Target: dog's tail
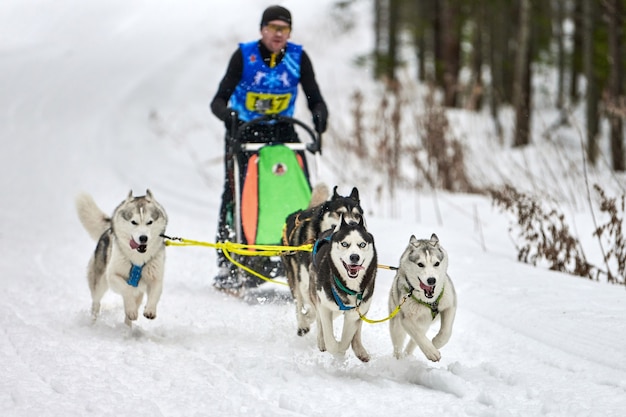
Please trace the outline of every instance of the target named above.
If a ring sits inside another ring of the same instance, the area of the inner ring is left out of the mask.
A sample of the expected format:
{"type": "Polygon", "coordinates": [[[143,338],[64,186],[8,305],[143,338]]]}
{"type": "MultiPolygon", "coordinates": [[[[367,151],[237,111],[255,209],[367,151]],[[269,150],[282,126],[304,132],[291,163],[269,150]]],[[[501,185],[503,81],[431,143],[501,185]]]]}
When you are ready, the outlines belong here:
{"type": "Polygon", "coordinates": [[[103,233],[111,227],[111,218],[100,209],[90,195],[81,192],[76,198],[75,203],[78,216],[83,226],[94,240],[98,241],[103,233]]]}
{"type": "Polygon", "coordinates": [[[312,208],[321,204],[328,200],[330,196],[329,187],[324,183],[318,183],[313,188],[310,202],[308,208],[312,208]]]}

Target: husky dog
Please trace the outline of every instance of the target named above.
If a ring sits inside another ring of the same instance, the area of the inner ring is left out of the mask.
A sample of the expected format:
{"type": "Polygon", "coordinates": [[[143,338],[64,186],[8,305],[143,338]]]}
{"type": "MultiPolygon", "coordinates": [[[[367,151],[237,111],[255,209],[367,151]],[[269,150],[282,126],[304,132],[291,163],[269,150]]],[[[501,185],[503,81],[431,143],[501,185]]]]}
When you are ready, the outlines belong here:
{"type": "Polygon", "coordinates": [[[92,299],[92,315],[95,320],[100,312],[100,301],[109,287],[123,297],[125,313],[125,322],[129,327],[138,317],[138,310],[145,292],[147,299],[143,314],[148,319],[156,319],[157,305],[162,292],[165,255],[165,245],[161,235],[166,231],[167,217],[165,210],[154,198],[149,189],[145,196],[133,197],[132,190],[125,199],[114,211],[111,217],[100,210],[90,195],[80,194],[76,199],[76,207],[80,221],[91,237],[98,242],[95,251],[88,264],[88,281],[92,299]]]}
{"type": "Polygon", "coordinates": [[[412,234],[408,246],[400,258],[399,268],[392,284],[389,299],[389,312],[395,310],[401,303],[404,296],[408,298],[397,315],[390,322],[390,331],[395,357],[400,358],[404,355],[410,355],[418,345],[429,361],[440,361],[441,355],[438,349],[444,346],[450,339],[456,312],[457,301],[454,286],[447,273],[448,263],[448,256],[445,250],[440,246],[437,234],[432,234],[430,240],[426,239],[419,240],[412,234]],[[442,317],[439,332],[431,341],[426,337],[426,333],[437,316],[442,317]],[[404,342],[407,334],[410,338],[403,353],[404,342]]]}
{"type": "MultiPolygon", "coordinates": [[[[333,191],[333,195],[328,201],[328,189],[325,184],[320,184],[314,188],[309,208],[297,211],[287,217],[283,235],[283,246],[297,246],[315,242],[319,236],[321,232],[332,229],[337,226],[342,215],[349,222],[358,223],[363,217],[363,211],[360,205],[358,189],[354,187],[350,195],[346,197],[338,195],[336,185],[333,191]]],[[[297,252],[283,254],[282,259],[286,275],[291,292],[296,304],[296,313],[298,329],[297,334],[302,336],[309,332],[311,323],[315,320],[315,316],[309,296],[309,266],[311,262],[311,253],[306,251],[295,251],[297,252]]]]}
{"type": "Polygon", "coordinates": [[[316,311],[317,342],[319,350],[337,354],[345,354],[350,344],[356,356],[364,363],[371,358],[361,342],[362,315],[366,315],[371,304],[377,269],[377,256],[373,236],[365,229],[362,217],[358,223],[349,223],[342,217],[340,223],[335,229],[322,233],[315,245],[312,262],[310,266],[310,296],[316,311]],[[343,328],[340,341],[336,340],[333,329],[333,320],[343,314],[343,328]]]}

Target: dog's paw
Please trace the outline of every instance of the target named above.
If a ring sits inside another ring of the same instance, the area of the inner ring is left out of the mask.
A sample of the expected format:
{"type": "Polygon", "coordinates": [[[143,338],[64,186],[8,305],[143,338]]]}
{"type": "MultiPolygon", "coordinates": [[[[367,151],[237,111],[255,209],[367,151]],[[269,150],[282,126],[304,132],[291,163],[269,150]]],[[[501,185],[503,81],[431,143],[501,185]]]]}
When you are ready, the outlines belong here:
{"type": "Polygon", "coordinates": [[[93,302],[92,305],[91,311],[91,315],[93,320],[96,320],[99,314],[100,310],[100,302],[93,302]]]}
{"type": "Polygon", "coordinates": [[[430,360],[434,362],[438,362],[441,358],[441,355],[438,349],[434,348],[434,345],[432,349],[424,349],[424,353],[426,357],[430,360]]]}
{"type": "Polygon", "coordinates": [[[145,309],[143,315],[148,319],[152,320],[156,318],[156,311],[154,310],[145,309]]]}
{"type": "Polygon", "coordinates": [[[297,335],[299,336],[303,336],[307,334],[310,330],[311,329],[307,327],[305,328],[299,328],[297,331],[297,335]]]}
{"type": "Polygon", "coordinates": [[[356,350],[355,353],[356,357],[363,362],[369,362],[370,358],[370,356],[367,351],[365,351],[364,349],[357,352],[356,350]]]}
{"type": "Polygon", "coordinates": [[[125,312],[127,320],[132,321],[133,321],[137,320],[138,316],[138,311],[136,310],[126,310],[126,312],[125,312]]]}
{"type": "Polygon", "coordinates": [[[327,350],[325,342],[322,340],[323,341],[318,340],[317,346],[318,344],[318,349],[322,352],[326,352],[327,350]]]}
{"type": "Polygon", "coordinates": [[[403,358],[407,356],[407,354],[400,349],[394,349],[394,351],[393,356],[398,360],[403,358]]]}

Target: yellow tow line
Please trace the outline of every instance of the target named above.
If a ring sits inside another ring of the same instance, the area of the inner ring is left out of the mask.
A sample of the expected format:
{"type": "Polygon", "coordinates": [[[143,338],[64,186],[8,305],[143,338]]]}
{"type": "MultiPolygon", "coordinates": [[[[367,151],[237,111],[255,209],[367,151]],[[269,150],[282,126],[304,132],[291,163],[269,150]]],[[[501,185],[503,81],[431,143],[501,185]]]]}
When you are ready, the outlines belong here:
{"type": "MultiPolygon", "coordinates": [[[[234,260],[230,253],[233,253],[248,256],[278,256],[285,252],[300,251],[307,251],[311,252],[313,249],[313,244],[306,244],[299,246],[261,245],[254,245],[225,242],[212,243],[162,235],[165,240],[165,246],[198,246],[209,247],[221,250],[227,259],[236,266],[253,275],[265,281],[287,286],[287,283],[269,278],[234,260]]],[[[411,294],[407,294],[403,298],[400,303],[392,312],[388,317],[378,320],[372,320],[361,314],[357,305],[356,310],[361,320],[371,324],[381,323],[391,319],[399,312],[402,306],[411,294]]],[[[386,265],[377,264],[378,269],[396,270],[399,268],[386,265]]]]}
{"type": "Polygon", "coordinates": [[[192,240],[183,238],[163,236],[166,240],[165,242],[166,246],[200,246],[209,247],[221,250],[227,259],[236,266],[251,274],[265,281],[287,286],[287,283],[269,278],[236,261],[230,254],[234,253],[247,256],[277,256],[285,252],[298,251],[312,251],[312,244],[307,244],[296,247],[290,246],[266,245],[252,245],[229,242],[224,242],[212,243],[192,240]]]}
{"type": "MultiPolygon", "coordinates": [[[[356,310],[361,320],[371,324],[375,324],[384,322],[389,320],[396,316],[399,312],[402,306],[406,301],[413,294],[409,293],[404,295],[398,306],[391,312],[389,316],[382,319],[376,320],[369,319],[364,315],[362,315],[359,309],[359,306],[356,307],[356,310]]],[[[394,269],[393,267],[388,269],[394,269]]]]}

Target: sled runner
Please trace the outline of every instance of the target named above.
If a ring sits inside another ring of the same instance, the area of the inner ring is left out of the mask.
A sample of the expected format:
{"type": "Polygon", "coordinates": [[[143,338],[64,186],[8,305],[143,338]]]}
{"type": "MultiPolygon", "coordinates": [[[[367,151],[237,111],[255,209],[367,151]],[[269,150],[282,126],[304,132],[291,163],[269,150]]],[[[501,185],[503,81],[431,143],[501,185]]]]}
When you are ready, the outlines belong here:
{"type": "MultiPolygon", "coordinates": [[[[232,169],[233,203],[231,211],[233,232],[231,238],[233,242],[251,245],[280,245],[283,227],[287,216],[296,211],[307,207],[311,197],[311,186],[305,153],[310,152],[317,157],[321,152],[321,137],[305,124],[295,118],[273,115],[268,115],[242,124],[232,128],[228,146],[230,150],[230,165],[227,169],[232,169]],[[311,141],[307,143],[298,142],[298,136],[293,134],[297,128],[304,131],[311,141]],[[250,142],[250,131],[260,131],[259,141],[250,142]],[[286,138],[280,135],[292,136],[286,138]]],[[[279,256],[243,256],[231,254],[236,261],[270,279],[284,276],[282,264],[279,256]]],[[[242,287],[254,287],[262,283],[261,279],[239,268],[237,274],[242,287]]]]}

